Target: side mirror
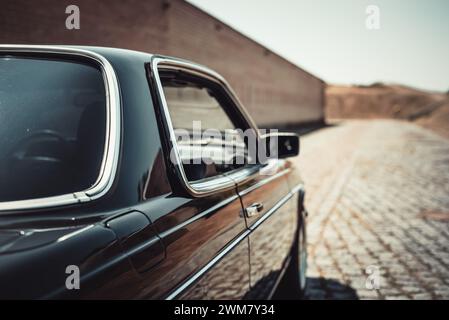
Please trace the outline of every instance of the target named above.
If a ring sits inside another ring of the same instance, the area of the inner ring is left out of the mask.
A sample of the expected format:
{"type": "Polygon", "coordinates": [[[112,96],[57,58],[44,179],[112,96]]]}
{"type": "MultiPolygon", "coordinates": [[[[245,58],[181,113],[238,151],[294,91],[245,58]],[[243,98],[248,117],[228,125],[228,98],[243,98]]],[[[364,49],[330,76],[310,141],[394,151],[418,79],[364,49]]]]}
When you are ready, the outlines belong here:
{"type": "Polygon", "coordinates": [[[261,137],[260,149],[258,151],[258,156],[261,161],[263,157],[276,158],[280,159],[292,157],[299,155],[300,147],[299,135],[295,133],[289,133],[278,132],[274,133],[270,133],[266,134],[261,137]]]}

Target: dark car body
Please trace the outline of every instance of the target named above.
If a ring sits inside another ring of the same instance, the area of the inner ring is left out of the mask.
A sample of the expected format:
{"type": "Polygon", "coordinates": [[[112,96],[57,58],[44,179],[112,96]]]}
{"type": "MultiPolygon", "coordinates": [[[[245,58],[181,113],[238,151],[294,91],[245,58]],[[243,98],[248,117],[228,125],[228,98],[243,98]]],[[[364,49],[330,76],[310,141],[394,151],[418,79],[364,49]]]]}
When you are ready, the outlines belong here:
{"type": "Polygon", "coordinates": [[[45,299],[49,298],[178,299],[212,299],[271,298],[298,249],[298,239],[305,236],[303,200],[304,190],[298,171],[291,159],[276,159],[268,164],[248,166],[195,183],[188,182],[182,167],[170,161],[170,151],[174,142],[161,91],[159,74],[160,68],[194,74],[217,84],[227,94],[237,120],[249,127],[257,129],[223,78],[205,67],[179,59],[119,49],[90,47],[45,46],[6,46],[0,46],[0,55],[38,57],[44,59],[86,59],[98,65],[104,76],[107,100],[107,127],[105,151],[98,180],[88,189],[59,196],[36,199],[0,202],[0,298],[45,299]],[[79,267],[80,287],[68,289],[67,281],[72,273],[70,266],[79,267]],[[254,204],[260,204],[255,215],[244,214],[254,204]]]}

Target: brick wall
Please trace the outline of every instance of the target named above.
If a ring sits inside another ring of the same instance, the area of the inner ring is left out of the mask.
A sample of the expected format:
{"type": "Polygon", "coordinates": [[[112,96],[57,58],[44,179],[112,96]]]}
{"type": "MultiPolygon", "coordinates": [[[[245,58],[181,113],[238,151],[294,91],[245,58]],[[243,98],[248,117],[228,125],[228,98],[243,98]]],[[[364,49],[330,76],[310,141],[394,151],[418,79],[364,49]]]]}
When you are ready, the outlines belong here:
{"type": "Polygon", "coordinates": [[[107,0],[92,1],[88,0],[43,0],[37,1],[16,0],[0,2],[0,43],[45,44],[74,44],[119,47],[181,57],[207,65],[222,74],[229,82],[253,117],[260,126],[283,125],[320,121],[324,119],[324,83],[319,79],[299,68],[195,7],[181,0],[107,0]],[[66,30],[65,25],[66,15],[65,8],[72,3],[78,5],[81,13],[81,30],[66,30]]]}

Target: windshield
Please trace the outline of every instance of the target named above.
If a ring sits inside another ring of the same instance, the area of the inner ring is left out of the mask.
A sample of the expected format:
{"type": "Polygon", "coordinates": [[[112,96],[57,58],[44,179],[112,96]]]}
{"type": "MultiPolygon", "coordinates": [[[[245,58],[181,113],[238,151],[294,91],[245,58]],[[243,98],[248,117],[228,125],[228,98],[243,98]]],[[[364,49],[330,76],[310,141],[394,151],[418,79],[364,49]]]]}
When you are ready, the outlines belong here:
{"type": "Polygon", "coordinates": [[[106,128],[106,96],[102,71],[94,65],[66,60],[52,60],[29,57],[9,56],[2,55],[0,59],[0,202],[31,199],[65,194],[84,190],[92,186],[98,178],[104,151],[106,128]]]}

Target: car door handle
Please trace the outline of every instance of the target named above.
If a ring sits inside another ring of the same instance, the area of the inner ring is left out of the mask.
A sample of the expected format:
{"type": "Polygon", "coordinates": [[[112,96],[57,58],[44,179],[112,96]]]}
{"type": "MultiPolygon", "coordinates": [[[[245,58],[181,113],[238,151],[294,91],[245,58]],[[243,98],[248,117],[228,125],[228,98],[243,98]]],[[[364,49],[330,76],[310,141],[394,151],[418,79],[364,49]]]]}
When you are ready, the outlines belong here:
{"type": "Polygon", "coordinates": [[[253,203],[253,204],[245,209],[245,211],[247,218],[250,218],[255,216],[262,212],[264,207],[262,203],[253,203]]]}

